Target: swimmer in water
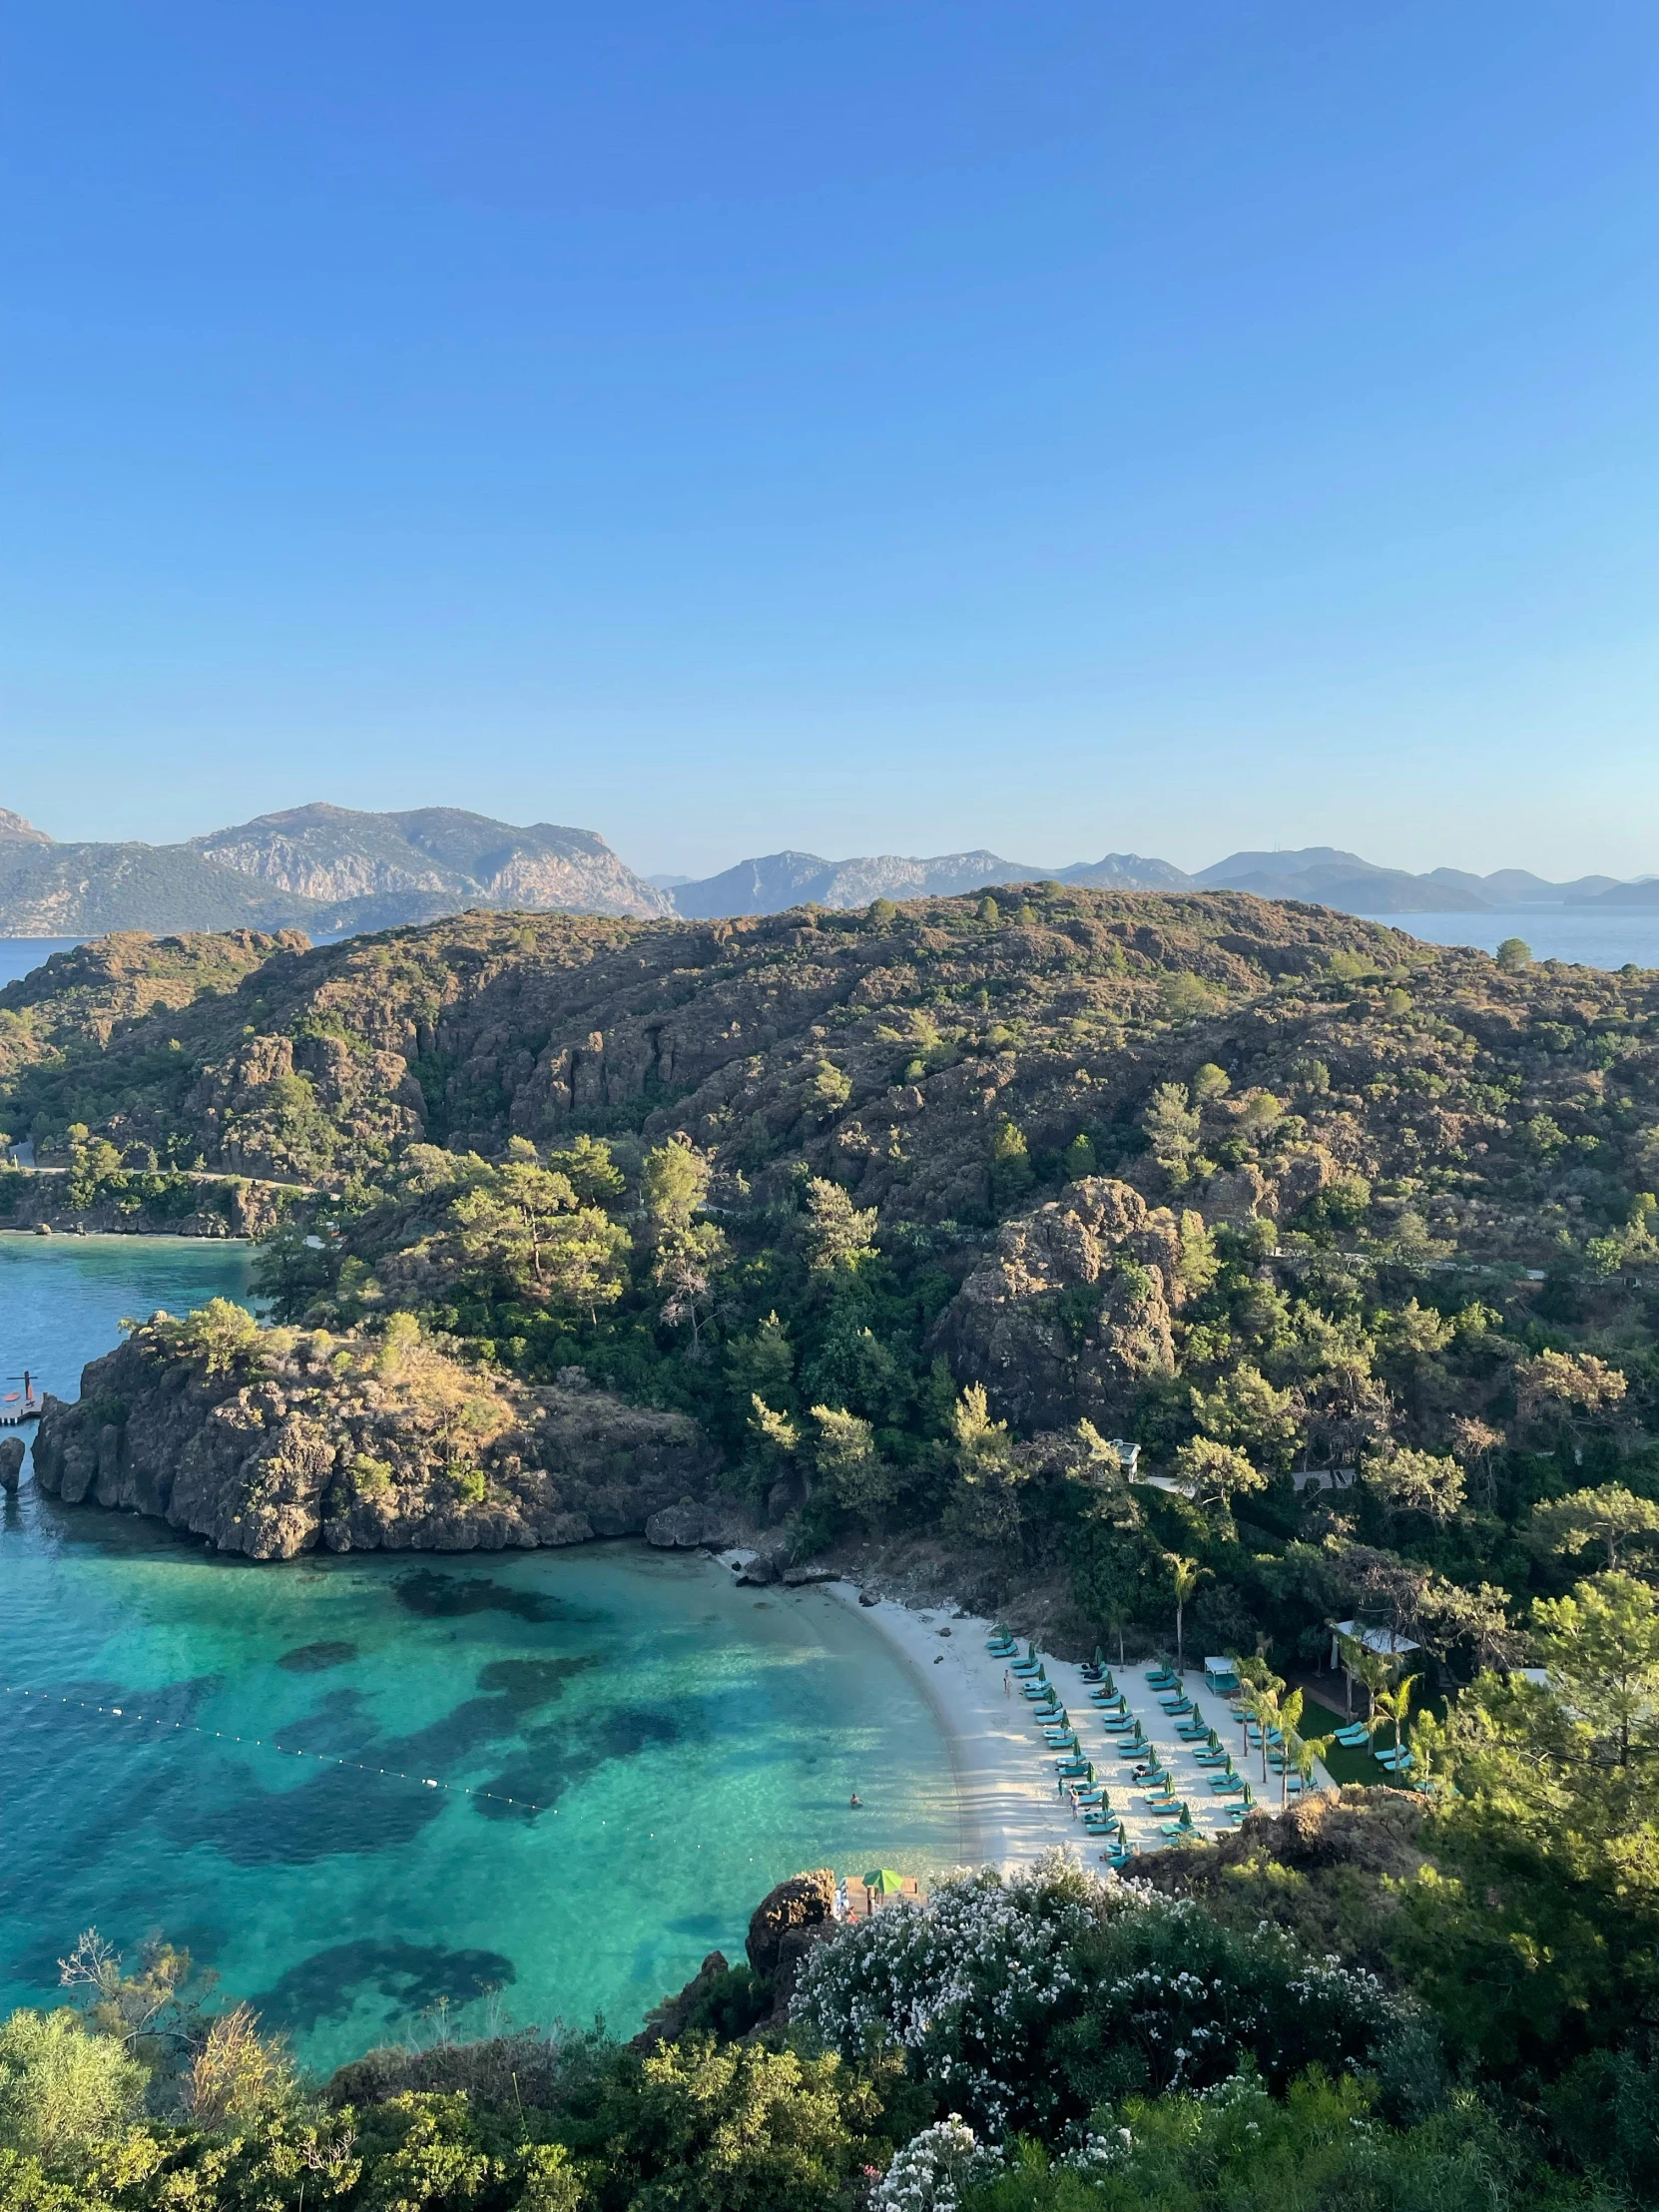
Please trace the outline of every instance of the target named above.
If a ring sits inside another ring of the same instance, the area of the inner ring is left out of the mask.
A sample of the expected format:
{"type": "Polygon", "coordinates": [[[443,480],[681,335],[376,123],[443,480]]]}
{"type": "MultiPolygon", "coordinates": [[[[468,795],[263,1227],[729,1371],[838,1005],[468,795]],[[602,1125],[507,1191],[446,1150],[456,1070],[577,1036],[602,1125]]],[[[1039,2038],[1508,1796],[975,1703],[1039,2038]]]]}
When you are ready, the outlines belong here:
{"type": "Polygon", "coordinates": [[[849,1809],[861,1809],[861,1801],[857,1793],[853,1792],[850,1797],[849,1804],[849,1809]]]}

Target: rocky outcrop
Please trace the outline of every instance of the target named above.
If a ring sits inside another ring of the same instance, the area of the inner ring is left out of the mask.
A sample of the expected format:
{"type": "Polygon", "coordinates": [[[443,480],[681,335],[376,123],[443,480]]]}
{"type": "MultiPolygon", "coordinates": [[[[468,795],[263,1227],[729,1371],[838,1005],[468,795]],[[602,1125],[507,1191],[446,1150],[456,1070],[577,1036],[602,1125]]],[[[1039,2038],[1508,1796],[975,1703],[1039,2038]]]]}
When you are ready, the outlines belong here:
{"type": "Polygon", "coordinates": [[[686,1497],[650,1516],[643,1529],[647,1542],[658,1548],[705,1548],[724,1550],[754,1542],[756,1532],[751,1514],[738,1500],[717,1495],[701,1500],[686,1497]]]}
{"type": "Polygon", "coordinates": [[[833,1930],[836,1886],[833,1870],[820,1869],[800,1874],[775,1887],[752,1916],[745,1948],[752,1971],[772,1985],[773,2010],[768,2024],[786,2025],[791,2001],[807,1953],[833,1930]]]}
{"type": "Polygon", "coordinates": [[[664,2044],[677,2041],[687,2030],[704,2004],[725,1982],[731,1970],[724,1953],[717,1949],[706,1955],[696,1975],[675,1994],[664,1999],[649,2013],[645,2027],[631,2040],[629,2048],[647,2055],[664,2044]]]}
{"type": "Polygon", "coordinates": [[[777,1973],[786,1940],[796,1930],[821,1926],[833,1920],[836,1884],[832,1869],[818,1869],[798,1875],[774,1887],[752,1916],[746,1941],[746,1951],[751,1968],[758,1974],[769,1978],[777,1973]]]}
{"type": "Polygon", "coordinates": [[[48,1399],[34,1450],[39,1486],[70,1504],[86,1501],[155,1515],[224,1549],[261,1559],[289,1557],[311,1548],[464,1550],[557,1545],[641,1533],[654,1513],[709,1492],[719,1471],[719,1453],[689,1416],[630,1405],[604,1391],[571,1387],[530,1388],[463,1367],[423,1345],[398,1356],[359,1339],[275,1331],[225,1353],[168,1341],[189,1329],[162,1319],[86,1369],[79,1402],[48,1399]]]}
{"type": "Polygon", "coordinates": [[[22,1466],[25,1454],[25,1443],[21,1436],[11,1435],[0,1439],[0,1491],[15,1492],[19,1485],[22,1466]]]}
{"type": "Polygon", "coordinates": [[[1174,1371],[1172,1310],[1181,1303],[1179,1226],[1170,1210],[1150,1207],[1137,1191],[1113,1179],[1093,1177],[1068,1185],[1058,1199],[1002,1225],[994,1252],[975,1267],[941,1318],[935,1338],[961,1380],[982,1382],[998,1412],[1028,1431],[1061,1428],[1085,1417],[1108,1429],[1127,1419],[1135,1390],[1148,1378],[1174,1371]]]}

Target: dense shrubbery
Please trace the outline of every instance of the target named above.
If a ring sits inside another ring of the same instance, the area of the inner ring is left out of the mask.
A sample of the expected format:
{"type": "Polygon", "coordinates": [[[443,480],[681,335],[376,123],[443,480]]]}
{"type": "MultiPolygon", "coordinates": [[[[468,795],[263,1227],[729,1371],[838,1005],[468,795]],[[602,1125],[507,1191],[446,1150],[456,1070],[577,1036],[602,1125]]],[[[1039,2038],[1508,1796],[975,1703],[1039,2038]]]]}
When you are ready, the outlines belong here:
{"type": "Polygon", "coordinates": [[[1213,2085],[1247,2062],[1278,2088],[1314,2062],[1377,2069],[1433,2068],[1414,2022],[1373,1977],[1331,1961],[1316,1961],[1277,1929],[1236,1934],[1187,1904],[1125,1884],[1099,1885],[1080,1875],[1046,1866],[1005,1886],[987,1872],[941,1884],[927,1915],[878,1917],[810,1955],[796,2002],[796,2018],[846,2057],[890,2045],[906,2051],[913,2072],[983,2132],[1032,2127],[1050,2138],[1125,2095],[1213,2085]]]}
{"type": "Polygon", "coordinates": [[[810,1953],[790,2036],[768,2028],[739,2041],[694,2031],[652,2048],[618,2047],[599,2033],[372,2052],[321,2088],[300,2078],[244,2007],[216,2012],[184,1954],[157,1945],[130,1976],[96,1939],[83,1939],[69,1969],[79,2008],[17,2014],[0,2028],[0,2212],[1611,2212],[1653,2200],[1656,2077],[1634,2050],[1579,2063],[1545,2096],[1498,2099],[1439,2065],[1434,2014],[1271,1931],[1232,1932],[1201,1911],[1050,1863],[1006,1887],[989,1873],[946,1884],[926,1915],[902,1909],[829,1934],[810,1953]]]}

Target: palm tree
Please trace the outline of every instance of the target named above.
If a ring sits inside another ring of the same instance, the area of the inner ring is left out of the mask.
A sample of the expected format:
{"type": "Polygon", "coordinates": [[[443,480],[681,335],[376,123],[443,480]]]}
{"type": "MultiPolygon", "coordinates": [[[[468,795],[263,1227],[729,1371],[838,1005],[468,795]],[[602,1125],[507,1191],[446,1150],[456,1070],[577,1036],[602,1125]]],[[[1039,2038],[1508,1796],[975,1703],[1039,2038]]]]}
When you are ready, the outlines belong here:
{"type": "Polygon", "coordinates": [[[1396,1662],[1367,1647],[1359,1647],[1355,1669],[1368,1690],[1368,1720],[1375,1723],[1380,1697],[1393,1677],[1396,1662]]]}
{"type": "Polygon", "coordinates": [[[1297,1736],[1293,1738],[1295,1762],[1305,1793],[1311,1783],[1316,1764],[1329,1750],[1333,1739],[1330,1735],[1310,1740],[1297,1736]]]}
{"type": "Polygon", "coordinates": [[[1296,1730],[1304,1709],[1305,1694],[1300,1688],[1286,1692],[1280,1704],[1281,1754],[1281,1805],[1283,1810],[1288,1801],[1288,1777],[1293,1755],[1293,1746],[1301,1741],[1296,1730]]]}
{"type": "Polygon", "coordinates": [[[1262,1687],[1257,1689],[1251,1701],[1250,1710],[1261,1731],[1262,1779],[1265,1788],[1269,1778],[1268,1760],[1270,1736],[1273,1730],[1281,1727],[1281,1710],[1277,1688],[1262,1687]]]}
{"type": "Polygon", "coordinates": [[[1184,1608],[1187,1601],[1195,1592],[1198,1582],[1209,1570],[1201,1567],[1198,1561],[1169,1553],[1166,1558],[1171,1572],[1176,1609],[1177,1650],[1177,1675],[1184,1675],[1184,1608]]]}
{"type": "Polygon", "coordinates": [[[1353,1723],[1353,1685],[1359,1666],[1360,1654],[1363,1647],[1352,1637],[1339,1633],[1335,1640],[1343,1668],[1345,1683],[1345,1721],[1353,1723]]]}
{"type": "Polygon", "coordinates": [[[1393,1747],[1396,1759],[1401,1749],[1401,1731],[1408,1716],[1417,1684],[1417,1677],[1404,1676],[1391,1692],[1383,1691],[1377,1694],[1375,1703],[1393,1724],[1393,1747]]]}

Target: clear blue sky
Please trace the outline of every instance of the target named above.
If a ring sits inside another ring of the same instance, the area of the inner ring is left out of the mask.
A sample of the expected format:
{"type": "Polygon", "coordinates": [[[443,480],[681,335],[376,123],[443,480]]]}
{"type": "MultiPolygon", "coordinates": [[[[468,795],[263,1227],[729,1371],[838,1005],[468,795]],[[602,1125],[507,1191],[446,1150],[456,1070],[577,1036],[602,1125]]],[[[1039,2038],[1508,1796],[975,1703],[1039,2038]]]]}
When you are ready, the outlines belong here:
{"type": "Polygon", "coordinates": [[[1659,12],[1650,0],[1389,0],[1389,5],[882,0],[576,8],[551,0],[59,1],[10,11],[0,37],[0,798],[60,835],[176,837],[313,797],[359,806],[449,805],[597,828],[638,867],[703,872],[786,843],[831,854],[986,846],[1043,864],[1134,848],[1197,866],[1238,845],[1335,841],[1395,863],[1659,870],[1659,12]]]}

